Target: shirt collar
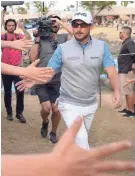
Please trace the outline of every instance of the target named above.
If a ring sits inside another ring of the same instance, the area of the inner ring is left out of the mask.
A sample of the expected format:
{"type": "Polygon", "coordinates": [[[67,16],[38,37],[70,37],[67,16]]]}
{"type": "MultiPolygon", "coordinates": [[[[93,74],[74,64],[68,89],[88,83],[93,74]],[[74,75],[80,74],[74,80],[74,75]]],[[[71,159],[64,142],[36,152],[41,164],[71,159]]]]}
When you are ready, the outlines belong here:
{"type": "Polygon", "coordinates": [[[132,38],[130,37],[126,38],[122,43],[123,44],[130,39],[132,38]]]}
{"type": "Polygon", "coordinates": [[[89,38],[86,44],[82,44],[80,41],[76,41],[81,45],[84,45],[85,46],[93,41],[92,40],[91,36],[90,35],[89,38]]]}
{"type": "Polygon", "coordinates": [[[75,40],[79,45],[83,46],[81,45],[86,46],[88,43],[89,45],[92,41],[92,37],[90,35],[89,38],[86,44],[83,44],[79,41],[75,39],[77,38],[73,37],[74,38],[74,42],[75,40]]]}

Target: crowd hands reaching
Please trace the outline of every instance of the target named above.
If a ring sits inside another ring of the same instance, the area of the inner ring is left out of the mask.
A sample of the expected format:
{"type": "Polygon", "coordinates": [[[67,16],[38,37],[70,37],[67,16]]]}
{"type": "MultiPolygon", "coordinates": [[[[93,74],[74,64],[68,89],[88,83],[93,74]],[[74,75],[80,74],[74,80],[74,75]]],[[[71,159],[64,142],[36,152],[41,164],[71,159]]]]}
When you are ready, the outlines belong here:
{"type": "MultiPolygon", "coordinates": [[[[52,76],[53,72],[53,70],[52,69],[48,67],[49,68],[38,68],[36,67],[39,62],[39,60],[36,60],[36,61],[32,63],[32,64],[25,68],[21,68],[19,69],[23,71],[20,71],[19,75],[24,77],[26,79],[30,79],[32,81],[39,81],[43,83],[46,83],[51,76],[52,76]]],[[[34,43],[30,40],[20,39],[22,40],[8,41],[2,41],[2,48],[6,47],[15,48],[19,50],[25,51],[29,50],[29,49],[32,45],[34,43]]],[[[15,72],[15,76],[16,75],[16,71],[12,69],[17,69],[17,67],[16,66],[10,66],[7,64],[2,63],[2,70],[3,74],[5,71],[5,67],[9,66],[8,67],[8,71],[10,75],[11,72],[10,71],[10,67],[11,67],[11,71],[14,72],[15,72]]]]}
{"type": "MultiPolygon", "coordinates": [[[[39,60],[36,60],[36,61],[32,63],[32,64],[25,68],[21,68],[19,69],[23,71],[20,71],[19,75],[26,79],[30,79],[32,81],[39,81],[43,83],[46,83],[51,76],[52,78],[53,72],[53,70],[52,69],[48,67],[49,68],[38,68],[36,67],[39,62],[39,60]]],[[[27,51],[31,48],[33,44],[32,40],[22,39],[18,40],[10,41],[2,41],[1,46],[3,48],[12,48],[23,51],[27,51]]],[[[15,66],[10,66],[10,65],[2,63],[2,73],[3,73],[8,70],[5,68],[8,68],[9,75],[10,74],[12,70],[13,73],[14,71],[16,76],[16,72],[17,71],[13,70],[18,68],[15,66]],[[11,70],[10,68],[11,67],[11,70]]]]}
{"type": "Polygon", "coordinates": [[[20,156],[4,155],[2,157],[2,175],[5,176],[33,176],[39,175],[42,176],[48,175],[53,176],[106,176],[116,176],[115,172],[123,171],[134,172],[135,170],[135,162],[131,161],[113,160],[108,160],[105,158],[112,156],[112,155],[128,149],[132,147],[132,144],[128,141],[124,141],[116,142],[93,148],[90,150],[86,150],[82,148],[75,144],[75,138],[79,129],[80,129],[82,121],[82,117],[78,117],[74,123],[64,134],[61,138],[57,145],[56,145],[51,153],[36,155],[38,154],[28,155],[18,155],[20,156]],[[18,169],[16,169],[16,165],[18,165],[18,169]],[[113,170],[115,173],[112,173],[113,170]]]}

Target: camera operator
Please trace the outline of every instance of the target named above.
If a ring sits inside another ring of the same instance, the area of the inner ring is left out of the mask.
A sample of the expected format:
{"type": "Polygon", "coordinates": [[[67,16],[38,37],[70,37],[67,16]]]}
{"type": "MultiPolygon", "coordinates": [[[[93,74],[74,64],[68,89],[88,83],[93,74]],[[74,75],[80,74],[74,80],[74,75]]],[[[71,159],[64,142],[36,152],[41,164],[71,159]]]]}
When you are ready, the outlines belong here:
{"type": "MultiPolygon", "coordinates": [[[[49,136],[50,140],[53,144],[57,142],[56,132],[58,125],[60,121],[60,114],[58,110],[56,103],[55,105],[56,100],[59,96],[60,83],[60,79],[61,73],[57,73],[59,74],[55,75],[52,81],[45,85],[40,85],[36,86],[36,92],[39,98],[39,99],[41,106],[41,111],[40,113],[43,120],[41,128],[41,136],[45,138],[47,137],[48,131],[48,127],[49,121],[48,117],[51,111],[52,111],[51,117],[52,125],[52,129],[49,136]]],[[[61,44],[67,41],[72,35],[72,30],[68,24],[66,24],[62,23],[60,17],[59,17],[55,15],[52,15],[48,17],[48,19],[54,21],[50,29],[51,31],[49,38],[43,39],[39,36],[35,37],[35,44],[32,48],[30,53],[30,57],[32,61],[33,61],[39,57],[40,61],[38,66],[41,67],[46,67],[48,63],[49,60],[53,54],[59,44],[61,44]],[[60,28],[60,24],[61,25],[63,26],[65,30],[67,30],[70,35],[66,33],[61,34],[57,34],[60,28]]]]}

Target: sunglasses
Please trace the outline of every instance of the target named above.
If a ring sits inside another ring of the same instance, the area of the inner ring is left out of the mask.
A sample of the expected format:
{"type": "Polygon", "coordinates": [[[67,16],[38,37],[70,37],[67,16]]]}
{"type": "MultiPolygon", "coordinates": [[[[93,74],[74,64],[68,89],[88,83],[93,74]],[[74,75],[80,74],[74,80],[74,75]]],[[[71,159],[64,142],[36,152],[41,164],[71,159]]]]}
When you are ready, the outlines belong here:
{"type": "Polygon", "coordinates": [[[78,28],[80,26],[82,28],[87,28],[89,25],[85,23],[79,23],[81,24],[76,23],[72,23],[72,27],[74,28],[78,28]]]}

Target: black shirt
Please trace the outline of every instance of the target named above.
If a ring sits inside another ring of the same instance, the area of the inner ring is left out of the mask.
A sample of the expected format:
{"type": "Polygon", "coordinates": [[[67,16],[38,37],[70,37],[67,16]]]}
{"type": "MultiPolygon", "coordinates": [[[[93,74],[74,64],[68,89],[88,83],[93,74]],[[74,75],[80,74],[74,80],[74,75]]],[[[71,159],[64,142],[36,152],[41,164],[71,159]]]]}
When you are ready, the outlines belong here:
{"type": "Polygon", "coordinates": [[[130,37],[128,38],[122,43],[122,48],[121,46],[120,52],[118,58],[118,69],[119,73],[122,73],[127,74],[130,70],[131,72],[132,67],[132,63],[135,63],[135,41],[130,37]]]}

